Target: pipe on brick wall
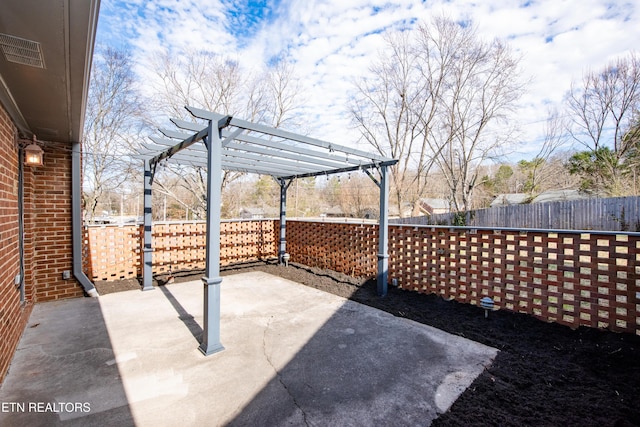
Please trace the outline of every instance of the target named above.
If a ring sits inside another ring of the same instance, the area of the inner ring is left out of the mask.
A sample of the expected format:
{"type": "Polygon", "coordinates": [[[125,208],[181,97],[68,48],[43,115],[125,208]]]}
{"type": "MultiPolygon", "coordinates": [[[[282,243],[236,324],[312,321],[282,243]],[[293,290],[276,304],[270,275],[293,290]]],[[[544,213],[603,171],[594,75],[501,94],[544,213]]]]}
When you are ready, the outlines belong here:
{"type": "Polygon", "coordinates": [[[25,303],[25,281],[24,277],[25,273],[25,258],[24,213],[24,152],[22,148],[19,148],[18,153],[18,164],[19,168],[18,173],[18,215],[19,228],[18,232],[19,236],[19,281],[20,301],[21,305],[25,303]]]}
{"type": "Polygon", "coordinates": [[[73,266],[73,275],[83,287],[86,293],[92,297],[98,297],[99,295],[94,285],[85,274],[82,268],[82,196],[81,191],[82,187],[81,176],[81,144],[78,142],[73,142],[72,147],[72,234],[73,244],[72,248],[73,266]]]}

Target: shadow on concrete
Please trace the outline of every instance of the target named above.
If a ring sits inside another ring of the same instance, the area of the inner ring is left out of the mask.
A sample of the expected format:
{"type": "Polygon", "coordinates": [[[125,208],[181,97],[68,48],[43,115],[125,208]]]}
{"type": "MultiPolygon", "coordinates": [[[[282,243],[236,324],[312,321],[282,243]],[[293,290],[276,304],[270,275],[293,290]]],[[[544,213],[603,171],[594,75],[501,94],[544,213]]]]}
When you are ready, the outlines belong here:
{"type": "Polygon", "coordinates": [[[198,324],[193,315],[188,312],[175,297],[171,292],[167,286],[163,285],[158,287],[178,314],[178,319],[184,323],[184,324],[196,340],[199,345],[202,340],[203,331],[202,327],[198,324]]]}
{"type": "Polygon", "coordinates": [[[99,298],[84,298],[39,304],[35,306],[12,362],[9,372],[0,389],[0,402],[3,406],[0,416],[0,426],[50,426],[135,425],[134,421],[103,315],[99,298]]]}
{"type": "Polygon", "coordinates": [[[297,315],[271,315],[264,332],[263,347],[264,356],[273,370],[273,377],[237,414],[228,424],[232,426],[263,425],[275,426],[294,425],[428,425],[449,407],[485,368],[497,354],[496,350],[415,322],[348,300],[343,300],[322,324],[314,325],[308,319],[314,318],[314,300],[304,302],[298,300],[291,312],[300,311],[297,315]],[[296,350],[296,343],[307,327],[309,339],[296,350]],[[296,328],[295,336],[286,334],[296,328]]]}

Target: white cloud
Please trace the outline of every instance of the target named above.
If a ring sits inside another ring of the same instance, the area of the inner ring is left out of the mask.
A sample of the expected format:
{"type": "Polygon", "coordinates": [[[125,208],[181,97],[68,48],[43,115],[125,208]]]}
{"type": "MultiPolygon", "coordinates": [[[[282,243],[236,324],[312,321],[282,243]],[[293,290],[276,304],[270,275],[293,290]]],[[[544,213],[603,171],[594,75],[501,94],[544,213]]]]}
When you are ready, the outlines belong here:
{"type": "MultiPolygon", "coordinates": [[[[548,105],[559,105],[573,78],[578,80],[587,68],[600,69],[609,61],[632,50],[640,37],[640,0],[614,3],[606,0],[540,0],[536,1],[490,0],[480,2],[473,0],[424,1],[408,0],[330,0],[323,1],[269,0],[270,18],[259,23],[260,15],[245,16],[248,6],[247,0],[165,0],[150,2],[139,0],[103,0],[99,38],[106,43],[129,43],[141,64],[158,47],[175,49],[202,48],[235,56],[247,67],[259,67],[275,55],[287,50],[305,84],[306,111],[309,116],[313,136],[348,144],[358,138],[349,128],[349,118],[346,108],[346,96],[352,78],[367,72],[368,66],[382,47],[381,32],[398,25],[428,20],[435,15],[473,21],[482,37],[503,39],[521,56],[524,76],[532,76],[530,90],[522,99],[523,108],[519,116],[525,141],[532,142],[540,139],[548,105]],[[243,32],[242,24],[248,25],[248,32],[243,32]]],[[[530,142],[527,149],[535,151],[530,142]]]]}

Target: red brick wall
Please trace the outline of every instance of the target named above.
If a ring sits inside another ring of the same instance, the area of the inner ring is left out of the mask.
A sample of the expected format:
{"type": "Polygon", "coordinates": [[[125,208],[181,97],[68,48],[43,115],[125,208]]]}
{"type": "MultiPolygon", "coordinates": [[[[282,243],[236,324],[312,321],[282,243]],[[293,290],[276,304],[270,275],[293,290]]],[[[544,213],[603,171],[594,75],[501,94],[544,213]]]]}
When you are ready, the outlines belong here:
{"type": "Polygon", "coordinates": [[[63,280],[62,274],[64,270],[72,271],[71,174],[71,145],[52,142],[37,142],[44,149],[44,165],[36,168],[25,166],[23,175],[24,203],[24,225],[25,303],[21,304],[19,288],[13,282],[20,271],[18,191],[19,173],[18,145],[25,146],[33,141],[20,141],[16,139],[16,129],[5,110],[0,105],[0,338],[0,380],[4,378],[16,346],[27,321],[34,303],[57,299],[82,296],[84,291],[76,279],[63,280]]]}
{"type": "Polygon", "coordinates": [[[16,130],[5,110],[0,105],[0,254],[0,383],[6,373],[13,354],[32,308],[31,299],[24,306],[20,302],[20,295],[19,288],[14,285],[15,276],[20,273],[19,258],[18,186],[18,151],[15,136],[16,130]]]}
{"type": "Polygon", "coordinates": [[[33,241],[31,241],[33,255],[28,270],[33,271],[33,281],[35,285],[35,297],[38,302],[74,297],[84,296],[83,288],[73,277],[67,281],[62,278],[63,271],[73,271],[72,243],[72,160],[70,144],[51,142],[45,142],[40,144],[44,151],[44,165],[36,168],[26,167],[25,174],[29,176],[31,184],[26,191],[31,199],[25,214],[25,226],[32,230],[33,241]]]}

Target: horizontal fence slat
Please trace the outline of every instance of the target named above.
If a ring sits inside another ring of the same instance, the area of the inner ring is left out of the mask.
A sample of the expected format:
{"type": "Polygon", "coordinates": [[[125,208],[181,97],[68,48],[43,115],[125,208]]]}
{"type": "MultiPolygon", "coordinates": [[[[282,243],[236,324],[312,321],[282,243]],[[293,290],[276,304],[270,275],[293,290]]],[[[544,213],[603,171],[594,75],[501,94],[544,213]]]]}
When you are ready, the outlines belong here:
{"type": "Polygon", "coordinates": [[[395,219],[389,221],[393,224],[440,225],[463,225],[475,227],[491,227],[571,230],[633,231],[640,232],[640,197],[635,196],[612,198],[598,198],[505,206],[482,209],[461,213],[447,213],[416,217],[395,219]],[[458,218],[465,217],[462,224],[458,218]]]}

